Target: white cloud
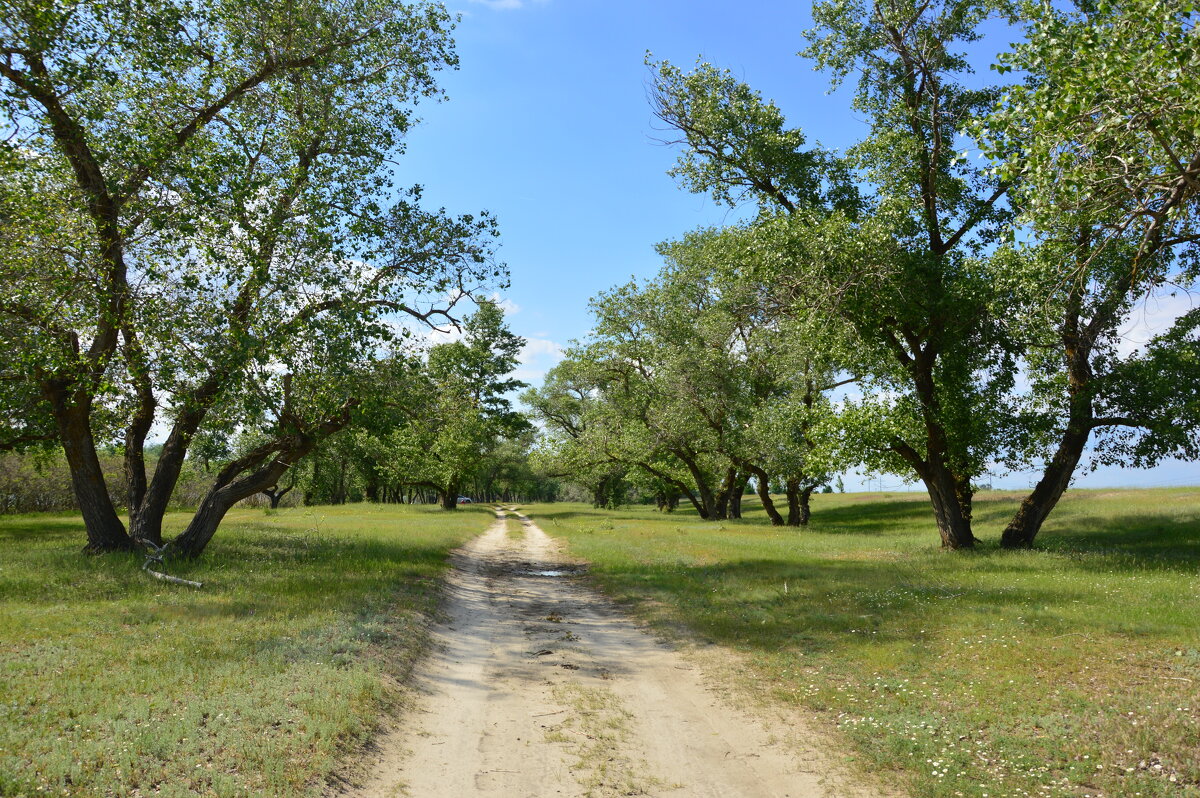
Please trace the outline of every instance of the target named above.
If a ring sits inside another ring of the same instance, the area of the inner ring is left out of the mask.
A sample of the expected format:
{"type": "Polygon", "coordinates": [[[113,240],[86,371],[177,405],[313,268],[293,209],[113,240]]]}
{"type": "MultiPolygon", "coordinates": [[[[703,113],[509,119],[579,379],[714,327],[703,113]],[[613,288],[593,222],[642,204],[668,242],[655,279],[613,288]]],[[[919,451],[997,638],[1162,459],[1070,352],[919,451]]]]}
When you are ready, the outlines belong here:
{"type": "MultiPolygon", "coordinates": [[[[494,10],[512,10],[522,8],[529,4],[524,0],[469,0],[469,2],[485,5],[487,7],[494,10]]],[[[538,3],[545,2],[547,0],[537,0],[538,3]]]]}
{"type": "Polygon", "coordinates": [[[1138,306],[1134,308],[1126,325],[1121,329],[1118,350],[1121,356],[1125,357],[1133,353],[1157,335],[1165,333],[1178,317],[1194,308],[1200,300],[1197,296],[1181,289],[1176,289],[1170,293],[1162,293],[1148,297],[1138,306]]]}
{"type": "Polygon", "coordinates": [[[564,355],[564,348],[559,344],[546,338],[528,338],[519,355],[520,366],[514,371],[513,376],[525,382],[537,385],[544,379],[546,372],[563,359],[564,355]]]}
{"type": "Polygon", "coordinates": [[[515,315],[521,311],[521,306],[510,299],[506,298],[501,298],[498,292],[494,292],[490,297],[491,301],[497,305],[503,312],[507,316],[515,315]]]}

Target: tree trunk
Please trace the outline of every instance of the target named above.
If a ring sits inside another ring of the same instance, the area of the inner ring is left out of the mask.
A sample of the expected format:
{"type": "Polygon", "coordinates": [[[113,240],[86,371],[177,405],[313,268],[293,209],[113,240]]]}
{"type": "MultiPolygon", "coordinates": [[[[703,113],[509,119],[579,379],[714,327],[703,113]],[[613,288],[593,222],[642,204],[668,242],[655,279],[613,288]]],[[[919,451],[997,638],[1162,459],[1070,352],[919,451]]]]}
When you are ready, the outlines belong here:
{"type": "MultiPolygon", "coordinates": [[[[1061,330],[1067,369],[1069,402],[1067,423],[1053,458],[1045,464],[1042,477],[1022,503],[1014,517],[1002,533],[1001,544],[1003,548],[1030,548],[1044,522],[1068,487],[1089,439],[1095,417],[1092,396],[1093,371],[1090,358],[1095,338],[1080,323],[1080,302],[1077,294],[1072,291],[1061,330]]],[[[1098,325],[1101,320],[1094,318],[1092,324],[1098,325]]]]}
{"type": "Polygon", "coordinates": [[[787,526],[799,526],[801,514],[800,499],[800,485],[798,479],[790,478],[785,481],[785,492],[787,500],[788,509],[788,513],[786,522],[787,526]]]}
{"type": "Polygon", "coordinates": [[[799,509],[798,526],[807,526],[811,516],[810,502],[810,498],[815,486],[807,485],[801,489],[799,499],[799,509]]]}
{"type": "Polygon", "coordinates": [[[930,497],[941,539],[943,548],[952,549],[972,548],[976,541],[971,529],[971,497],[969,489],[964,493],[961,478],[957,479],[943,466],[931,466],[922,477],[930,497]]]}
{"type": "Polygon", "coordinates": [[[295,486],[288,486],[281,490],[277,490],[277,486],[271,486],[260,491],[269,498],[271,509],[278,509],[281,499],[295,486]]]}
{"type": "Polygon", "coordinates": [[[457,510],[457,490],[453,489],[439,492],[440,500],[440,505],[443,510],[457,510]]]}
{"type": "Polygon", "coordinates": [[[1090,432],[1090,425],[1079,424],[1083,419],[1073,418],[1065,431],[1053,458],[1046,465],[1041,478],[1030,493],[1022,502],[1016,514],[1002,533],[1001,544],[1004,548],[1030,548],[1042,525],[1068,487],[1086,446],[1090,432]]]}
{"type": "Polygon", "coordinates": [[[66,385],[52,384],[44,387],[43,394],[50,403],[69,470],[75,499],[84,521],[87,537],[86,552],[97,553],[134,550],[135,545],[116,512],[99,461],[90,425],[91,398],[82,390],[70,393],[66,385]]]}
{"type": "Polygon", "coordinates": [[[606,496],[608,479],[603,477],[592,491],[594,496],[593,507],[599,509],[606,506],[606,496]]]}
{"type": "Polygon", "coordinates": [[[756,491],[761,503],[773,526],[782,526],[784,521],[777,509],[770,495],[770,481],[765,471],[757,466],[751,469],[756,481],[756,491]]]}
{"type": "Polygon", "coordinates": [[[737,479],[736,469],[727,469],[723,480],[712,500],[712,509],[708,520],[725,520],[729,518],[730,505],[737,479]]]}
{"type": "MultiPolygon", "coordinates": [[[[202,553],[212,538],[228,510],[240,500],[275,485],[293,463],[309,451],[316,442],[307,437],[301,437],[297,443],[272,456],[267,464],[250,474],[238,476],[245,467],[238,468],[236,461],[221,472],[215,485],[208,491],[186,529],[170,543],[171,553],[186,557],[197,557],[202,553]]],[[[246,457],[251,463],[251,468],[260,463],[246,457]]]]}
{"type": "Polygon", "coordinates": [[[750,471],[741,471],[737,476],[731,497],[730,508],[730,518],[735,519],[742,519],[742,501],[745,494],[747,484],[751,475],[750,471]]]}

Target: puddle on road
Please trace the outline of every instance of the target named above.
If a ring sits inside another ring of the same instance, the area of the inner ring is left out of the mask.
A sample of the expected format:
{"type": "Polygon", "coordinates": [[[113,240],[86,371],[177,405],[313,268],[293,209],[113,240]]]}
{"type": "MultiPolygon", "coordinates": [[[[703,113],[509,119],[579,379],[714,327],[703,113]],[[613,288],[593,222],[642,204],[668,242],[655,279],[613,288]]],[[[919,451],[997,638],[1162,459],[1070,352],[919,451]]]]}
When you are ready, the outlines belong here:
{"type": "Polygon", "coordinates": [[[517,564],[513,571],[515,575],[524,577],[557,578],[575,577],[580,576],[587,571],[587,565],[569,565],[554,563],[545,563],[525,561],[517,564]]]}

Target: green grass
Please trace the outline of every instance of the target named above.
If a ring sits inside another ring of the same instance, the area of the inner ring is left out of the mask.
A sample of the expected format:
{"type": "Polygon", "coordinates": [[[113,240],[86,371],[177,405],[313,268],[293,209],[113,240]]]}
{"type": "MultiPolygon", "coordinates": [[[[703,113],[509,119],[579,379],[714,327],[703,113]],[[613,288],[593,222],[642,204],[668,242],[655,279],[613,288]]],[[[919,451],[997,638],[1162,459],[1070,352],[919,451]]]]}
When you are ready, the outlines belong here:
{"type": "MultiPolygon", "coordinates": [[[[446,552],[493,521],[490,509],[469,507],[447,514],[432,508],[360,505],[340,507],[233,511],[200,561],[168,564],[170,573],[204,581],[202,590],[160,583],[140,572],[140,556],[91,557],[79,554],[84,538],[80,521],[70,516],[0,517],[0,795],[317,795],[340,757],[369,735],[381,712],[399,697],[393,686],[425,641],[423,618],[435,608],[446,552]]],[[[180,529],[185,516],[169,516],[168,528],[180,529]]]]}
{"type": "Polygon", "coordinates": [[[750,663],[746,681],[767,700],[797,703],[816,710],[848,738],[862,768],[888,773],[915,797],[1004,796],[1200,796],[1200,489],[1164,489],[1137,491],[1072,491],[1049,522],[1033,552],[1004,552],[993,543],[1019,500],[1015,493],[983,493],[975,516],[984,544],[976,552],[942,553],[926,500],[920,493],[815,496],[813,523],[808,530],[773,529],[755,504],[741,522],[704,523],[688,512],[665,517],[645,507],[599,512],[581,505],[538,505],[525,510],[548,532],[568,539],[574,554],[591,561],[600,586],[653,622],[739,650],[750,663]]]}

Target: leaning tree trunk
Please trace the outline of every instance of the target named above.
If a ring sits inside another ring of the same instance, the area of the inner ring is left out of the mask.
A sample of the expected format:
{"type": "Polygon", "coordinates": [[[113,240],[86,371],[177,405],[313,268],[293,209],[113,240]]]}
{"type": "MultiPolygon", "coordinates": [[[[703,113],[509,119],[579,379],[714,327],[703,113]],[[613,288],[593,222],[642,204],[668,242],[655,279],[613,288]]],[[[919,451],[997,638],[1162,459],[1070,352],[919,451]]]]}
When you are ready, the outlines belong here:
{"type": "MultiPolygon", "coordinates": [[[[239,476],[246,466],[239,467],[237,460],[221,472],[213,486],[202,500],[195,514],[185,530],[169,544],[171,553],[186,557],[197,557],[203,552],[230,508],[239,501],[274,485],[283,476],[293,463],[309,451],[316,443],[304,436],[294,445],[270,459],[268,463],[252,473],[239,476]]],[[[251,468],[259,463],[252,462],[251,468]]]]}
{"type": "Polygon", "coordinates": [[[1082,457],[1090,432],[1090,425],[1079,424],[1077,419],[1072,419],[1064,433],[1054,456],[1046,465],[1041,478],[1030,493],[1022,502],[1016,514],[1002,533],[1001,544],[1004,548],[1030,548],[1042,525],[1068,487],[1077,466],[1082,457]]]}
{"type": "Polygon", "coordinates": [[[91,398],[81,391],[71,394],[66,386],[55,384],[46,387],[44,394],[51,406],[59,437],[69,469],[74,495],[85,525],[87,537],[86,552],[97,553],[133,550],[136,546],[127,532],[114,507],[98,457],[90,425],[91,398]]]}
{"type": "Polygon", "coordinates": [[[774,504],[769,492],[770,486],[769,478],[763,469],[755,467],[750,469],[755,478],[757,495],[773,526],[782,526],[784,521],[774,504]]]}
{"type": "Polygon", "coordinates": [[[319,442],[349,424],[351,410],[358,404],[356,399],[347,400],[339,411],[315,426],[303,427],[297,424],[291,410],[291,375],[284,375],[284,405],[280,414],[281,424],[285,422],[290,431],[253,449],[225,466],[217,476],[214,485],[207,493],[186,529],[168,545],[171,553],[187,557],[199,556],[211,540],[228,510],[239,501],[273,486],[303,457],[313,451],[319,442]]]}
{"type": "Polygon", "coordinates": [[[1081,335],[1077,308],[1072,307],[1064,324],[1064,342],[1067,360],[1069,401],[1067,423],[1054,455],[1046,464],[1041,478],[1029,495],[1023,500],[1017,512],[1002,534],[1001,545],[1005,548],[1030,548],[1042,525],[1068,487],[1087,444],[1095,419],[1091,388],[1093,373],[1090,361],[1091,348],[1089,339],[1081,335]]]}

